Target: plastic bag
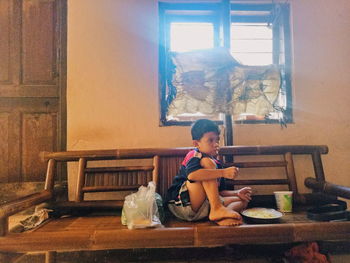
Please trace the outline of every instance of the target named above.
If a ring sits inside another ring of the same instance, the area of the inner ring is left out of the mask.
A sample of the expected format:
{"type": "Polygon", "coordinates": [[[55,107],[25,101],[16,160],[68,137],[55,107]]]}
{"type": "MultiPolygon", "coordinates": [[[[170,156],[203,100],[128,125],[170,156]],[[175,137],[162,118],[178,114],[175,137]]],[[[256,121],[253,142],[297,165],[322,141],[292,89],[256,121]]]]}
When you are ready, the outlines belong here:
{"type": "Polygon", "coordinates": [[[156,202],[155,193],[155,185],[153,181],[149,182],[147,187],[143,186],[139,187],[137,192],[126,196],[123,206],[122,215],[122,224],[127,225],[128,229],[144,228],[151,227],[162,227],[156,202]]]}

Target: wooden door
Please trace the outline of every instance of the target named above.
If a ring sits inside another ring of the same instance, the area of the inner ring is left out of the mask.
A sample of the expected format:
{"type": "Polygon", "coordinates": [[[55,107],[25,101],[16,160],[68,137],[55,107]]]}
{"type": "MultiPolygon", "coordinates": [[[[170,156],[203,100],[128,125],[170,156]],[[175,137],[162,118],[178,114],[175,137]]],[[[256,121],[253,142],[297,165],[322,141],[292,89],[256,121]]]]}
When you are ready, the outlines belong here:
{"type": "Polygon", "coordinates": [[[44,180],[46,168],[45,163],[41,162],[39,156],[40,151],[64,150],[66,139],[66,104],[65,100],[66,72],[66,0],[0,0],[0,183],[19,182],[39,182],[44,180]]]}

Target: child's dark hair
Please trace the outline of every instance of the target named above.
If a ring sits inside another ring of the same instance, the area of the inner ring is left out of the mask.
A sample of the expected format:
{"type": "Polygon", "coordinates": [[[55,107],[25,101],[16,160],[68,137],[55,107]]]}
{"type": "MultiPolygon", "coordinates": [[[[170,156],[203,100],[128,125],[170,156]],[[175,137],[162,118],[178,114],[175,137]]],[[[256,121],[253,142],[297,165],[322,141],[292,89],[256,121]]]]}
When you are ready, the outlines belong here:
{"type": "Polygon", "coordinates": [[[195,140],[200,140],[205,133],[210,132],[214,132],[220,135],[220,130],[217,124],[213,121],[206,119],[200,119],[196,121],[195,122],[192,126],[191,131],[192,139],[195,140]]]}

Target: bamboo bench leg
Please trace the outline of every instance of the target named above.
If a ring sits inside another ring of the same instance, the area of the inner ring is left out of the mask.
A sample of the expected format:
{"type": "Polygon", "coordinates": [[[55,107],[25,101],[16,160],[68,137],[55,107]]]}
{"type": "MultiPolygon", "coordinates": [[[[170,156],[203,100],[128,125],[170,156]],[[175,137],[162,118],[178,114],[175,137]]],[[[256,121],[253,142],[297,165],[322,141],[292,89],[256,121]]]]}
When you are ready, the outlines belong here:
{"type": "Polygon", "coordinates": [[[47,251],[45,254],[45,263],[56,263],[56,259],[57,253],[56,251],[47,251]]]}
{"type": "Polygon", "coordinates": [[[0,236],[5,236],[7,234],[8,230],[8,217],[1,217],[0,220],[0,236]]]}

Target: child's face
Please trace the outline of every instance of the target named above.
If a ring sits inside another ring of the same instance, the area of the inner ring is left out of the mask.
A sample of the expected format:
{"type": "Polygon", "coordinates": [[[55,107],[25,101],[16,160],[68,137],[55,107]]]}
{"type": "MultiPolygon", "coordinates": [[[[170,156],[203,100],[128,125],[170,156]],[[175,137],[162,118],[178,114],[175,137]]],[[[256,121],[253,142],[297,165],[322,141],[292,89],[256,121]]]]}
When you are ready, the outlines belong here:
{"type": "Polygon", "coordinates": [[[216,156],[218,155],[219,145],[220,138],[218,134],[214,132],[208,132],[204,134],[200,140],[194,140],[194,146],[198,148],[200,152],[205,153],[211,156],[216,156]]]}

